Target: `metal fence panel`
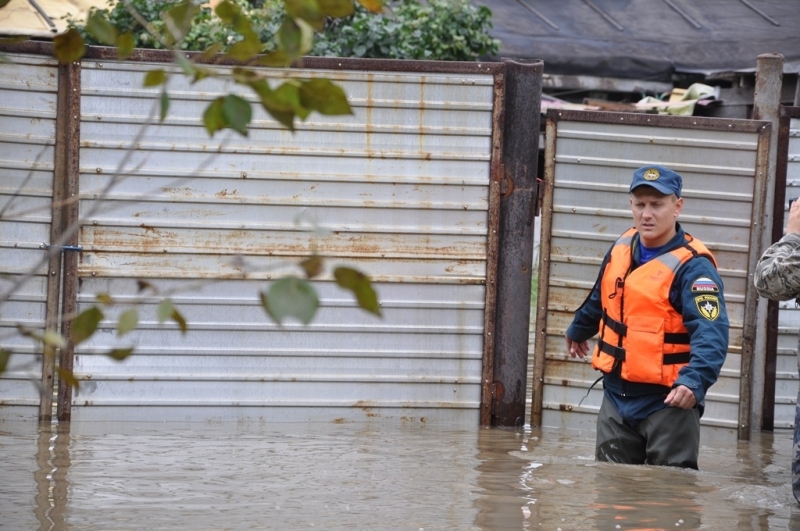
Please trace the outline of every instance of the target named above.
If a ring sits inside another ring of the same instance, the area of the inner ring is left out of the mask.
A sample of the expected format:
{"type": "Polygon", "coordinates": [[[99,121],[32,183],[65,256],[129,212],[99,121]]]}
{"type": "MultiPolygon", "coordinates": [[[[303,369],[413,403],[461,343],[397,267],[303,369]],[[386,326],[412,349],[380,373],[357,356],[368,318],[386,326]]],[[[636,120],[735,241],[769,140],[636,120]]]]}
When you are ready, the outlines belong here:
{"type": "MultiPolygon", "coordinates": [[[[774,423],[775,428],[794,428],[796,403],[798,392],[798,333],[800,329],[800,311],[793,300],[780,303],[776,368],[774,423]]],[[[789,144],[787,162],[786,202],[784,220],[784,227],[788,213],[788,200],[800,196],[800,119],[790,119],[789,144]]]]}
{"type": "Polygon", "coordinates": [[[75,351],[74,368],[81,385],[73,394],[72,420],[93,419],[353,420],[381,416],[419,421],[479,422],[487,265],[488,205],[494,83],[492,75],[304,71],[272,72],[276,76],[331,77],[343,86],[353,106],[353,116],[311,116],[292,134],[256,108],[248,137],[219,132],[210,140],[199,119],[207,102],[235,88],[213,79],[194,86],[176,78],[169,84],[170,112],[164,123],[150,125],[142,138],[135,138],[140,125],[151,120],[158,91],[139,88],[148,63],[83,61],[81,83],[81,245],[79,309],[95,302],[96,293],[111,293],[119,304],[108,310],[97,334],[75,351]],[[301,273],[296,261],[315,252],[327,257],[328,269],[314,284],[320,295],[321,309],[311,326],[272,324],[260,304],[258,292],[280,275],[301,273]],[[330,265],[350,265],[370,274],[379,295],[383,316],[380,320],[357,308],[352,296],[333,283],[330,265]],[[189,323],[189,333],[182,335],[175,323],[158,324],[155,307],[168,294],[189,323]],[[120,338],[115,331],[115,317],[138,299],[141,329],[120,338]],[[135,344],[137,353],[121,364],[104,356],[111,348],[135,344]],[[142,280],[159,290],[143,289],[142,280]]]}
{"type": "Polygon", "coordinates": [[[748,127],[725,120],[695,128],[697,118],[681,120],[657,116],[640,116],[617,113],[563,113],[558,115],[551,111],[548,134],[545,166],[547,185],[543,216],[542,257],[548,275],[540,281],[537,327],[536,362],[542,364],[542,426],[593,431],[602,398],[602,385],[588,390],[600,374],[592,369],[589,360],[572,359],[566,351],[563,338],[575,312],[592,289],[602,258],[619,235],[633,225],[627,199],[632,170],[648,163],[663,163],[684,175],[684,207],[680,221],[685,230],[707,244],[719,263],[731,325],[729,353],[720,377],[707,396],[703,426],[723,428],[722,432],[736,434],[742,354],[742,333],[748,277],[754,189],[759,138],[757,126],[748,127]]]}
{"type": "Polygon", "coordinates": [[[0,420],[38,419],[40,399],[39,385],[42,373],[41,351],[35,343],[17,332],[18,324],[40,335],[45,329],[47,289],[47,265],[44,244],[49,242],[52,211],[55,129],[57,102],[57,65],[54,60],[8,53],[11,63],[0,63],[0,295],[12,294],[0,303],[0,347],[13,353],[5,372],[0,378],[0,420]]]}

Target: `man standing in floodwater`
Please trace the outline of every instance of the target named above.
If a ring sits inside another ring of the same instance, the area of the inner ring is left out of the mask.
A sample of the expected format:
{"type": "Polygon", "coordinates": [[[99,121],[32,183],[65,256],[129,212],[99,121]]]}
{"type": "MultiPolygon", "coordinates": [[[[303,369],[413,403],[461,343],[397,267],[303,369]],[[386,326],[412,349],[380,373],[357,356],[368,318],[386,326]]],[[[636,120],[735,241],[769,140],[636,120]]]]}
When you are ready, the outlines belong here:
{"type": "Polygon", "coordinates": [[[713,256],[703,243],[684,232],[677,220],[683,208],[682,176],[664,166],[649,165],[635,170],[629,190],[634,226],[619,237],[602,261],[598,279],[588,297],[577,311],[566,333],[566,345],[572,357],[584,358],[589,352],[588,338],[600,334],[592,359],[592,366],[603,373],[604,397],[597,421],[596,460],[620,463],[662,465],[697,469],[701,418],[707,391],[716,381],[727,354],[729,327],[722,285],[713,256]]]}
{"type": "MultiPolygon", "coordinates": [[[[785,234],[782,238],[767,249],[757,263],[754,279],[755,287],[761,296],[774,300],[785,300],[796,299],[796,304],[800,304],[800,201],[794,200],[791,204],[785,234]]],[[[798,392],[797,404],[794,427],[792,458],[792,487],[795,498],[800,502],[800,392],[798,392]]],[[[800,373],[800,354],[798,354],[798,370],[800,373]]]]}

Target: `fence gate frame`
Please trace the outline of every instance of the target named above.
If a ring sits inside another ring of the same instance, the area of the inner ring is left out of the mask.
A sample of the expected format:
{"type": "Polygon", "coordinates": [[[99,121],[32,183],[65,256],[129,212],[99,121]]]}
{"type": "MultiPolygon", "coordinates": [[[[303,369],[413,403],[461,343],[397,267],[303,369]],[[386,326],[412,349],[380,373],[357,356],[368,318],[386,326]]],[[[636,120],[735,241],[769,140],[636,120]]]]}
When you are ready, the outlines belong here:
{"type": "MultiPolygon", "coordinates": [[[[544,184],[538,294],[535,323],[536,337],[534,356],[531,425],[537,427],[542,425],[544,387],[547,361],[546,354],[548,318],[551,308],[549,293],[551,238],[556,165],[557,129],[559,122],[573,121],[600,124],[622,124],[651,127],[659,126],[693,130],[725,131],[755,133],[757,137],[753,198],[750,220],[751,224],[744,304],[737,431],[739,440],[748,440],[750,430],[750,402],[752,382],[751,368],[756,331],[755,327],[758,296],[752,281],[752,275],[762,247],[762,240],[759,220],[763,219],[766,195],[769,143],[772,125],[765,121],[644,114],[550,109],[548,113],[545,139],[544,184]]],[[[572,411],[572,405],[561,404],[562,411],[572,411]]]]}

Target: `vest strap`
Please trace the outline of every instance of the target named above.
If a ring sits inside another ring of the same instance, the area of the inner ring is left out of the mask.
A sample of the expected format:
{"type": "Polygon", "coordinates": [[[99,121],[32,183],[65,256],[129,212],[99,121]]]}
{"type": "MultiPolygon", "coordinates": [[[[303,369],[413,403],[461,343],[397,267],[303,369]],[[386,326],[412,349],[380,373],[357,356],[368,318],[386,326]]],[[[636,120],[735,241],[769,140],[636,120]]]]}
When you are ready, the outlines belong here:
{"type": "Polygon", "coordinates": [[[627,335],[627,326],[621,322],[614,319],[609,316],[605,308],[603,310],[603,321],[605,325],[613,331],[619,336],[623,337],[627,335]]]}
{"type": "Polygon", "coordinates": [[[679,353],[664,354],[663,360],[663,364],[666,365],[684,364],[689,363],[691,354],[690,352],[685,352],[679,353]]]}
{"type": "Polygon", "coordinates": [[[664,338],[664,343],[675,344],[690,344],[690,337],[688,333],[665,333],[664,338]]]}
{"type": "MultiPolygon", "coordinates": [[[[601,351],[611,356],[620,361],[625,361],[626,351],[624,348],[616,347],[600,339],[598,342],[598,346],[601,351]]],[[[663,355],[663,364],[667,365],[684,364],[689,363],[691,354],[690,352],[682,352],[680,353],[669,353],[663,355]]]]}
{"type": "MultiPolygon", "coordinates": [[[[608,316],[608,315],[604,308],[603,319],[603,323],[618,335],[623,337],[627,335],[627,325],[624,324],[608,316]]],[[[664,342],[670,344],[690,344],[690,337],[688,333],[664,333],[664,342]]]]}
{"type": "Polygon", "coordinates": [[[624,348],[615,347],[601,339],[598,342],[598,346],[601,351],[611,356],[620,361],[624,361],[626,352],[624,348]]]}

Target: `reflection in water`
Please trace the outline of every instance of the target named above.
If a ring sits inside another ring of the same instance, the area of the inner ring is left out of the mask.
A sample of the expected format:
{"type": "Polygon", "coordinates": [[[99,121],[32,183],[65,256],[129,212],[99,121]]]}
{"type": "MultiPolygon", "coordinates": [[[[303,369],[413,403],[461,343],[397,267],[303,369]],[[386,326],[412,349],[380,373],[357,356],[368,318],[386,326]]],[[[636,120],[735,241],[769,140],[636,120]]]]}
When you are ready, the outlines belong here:
{"type": "Polygon", "coordinates": [[[593,437],[575,437],[559,431],[448,428],[404,424],[212,424],[83,424],[59,429],[27,423],[0,424],[0,529],[80,530],[161,529],[218,530],[260,529],[481,530],[605,530],[668,529],[769,530],[800,529],[800,508],[791,496],[789,466],[790,434],[755,436],[751,443],[707,442],[701,449],[700,471],[594,462],[593,437]]]}

